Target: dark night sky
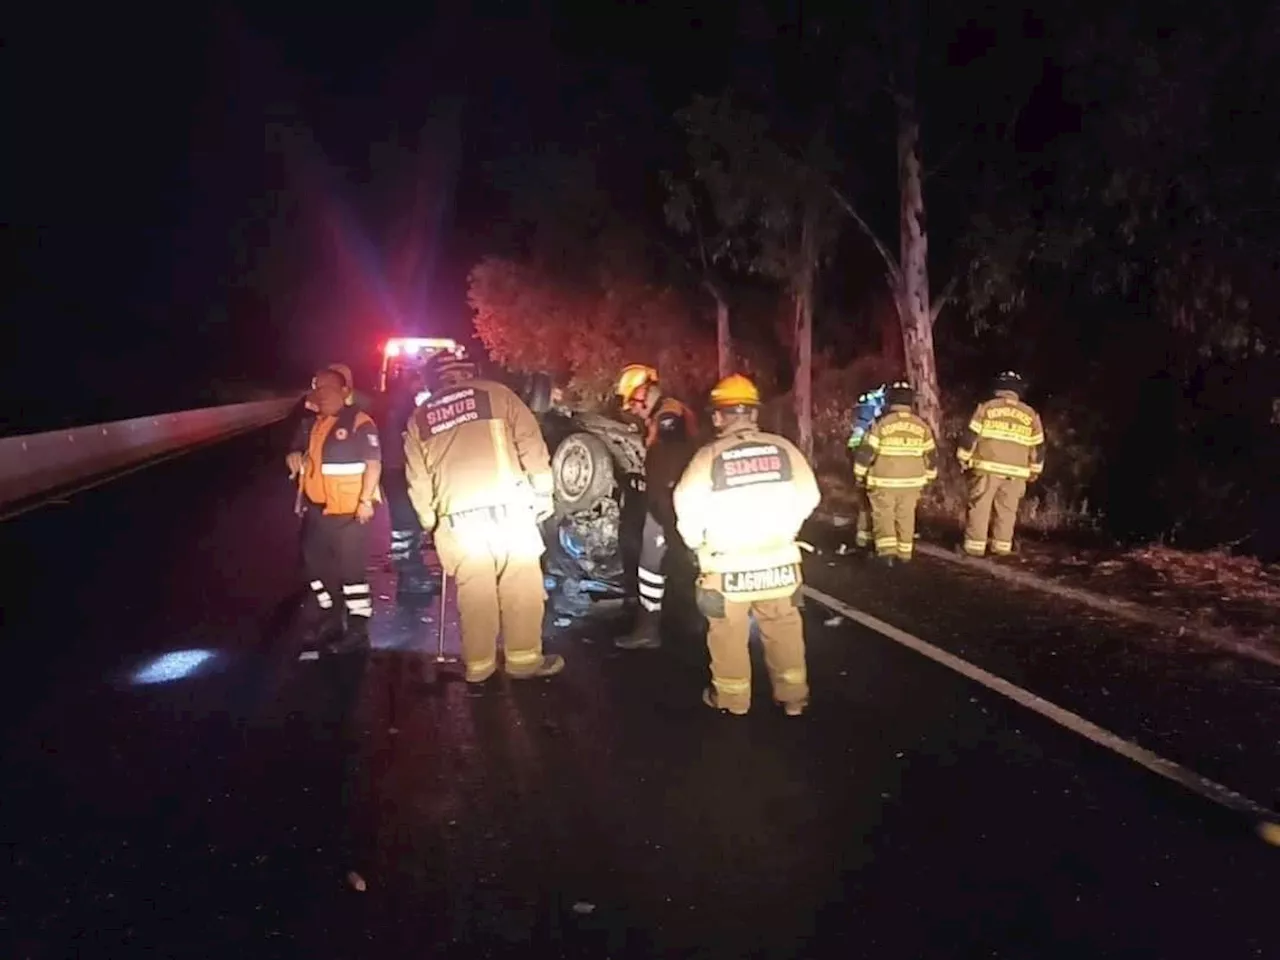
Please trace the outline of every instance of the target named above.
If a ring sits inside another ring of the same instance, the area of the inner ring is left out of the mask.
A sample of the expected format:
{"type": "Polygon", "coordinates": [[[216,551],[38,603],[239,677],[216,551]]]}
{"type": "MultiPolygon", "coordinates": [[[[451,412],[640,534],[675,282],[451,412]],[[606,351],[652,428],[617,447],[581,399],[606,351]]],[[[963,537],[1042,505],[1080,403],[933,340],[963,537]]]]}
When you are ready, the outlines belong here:
{"type": "Polygon", "coordinates": [[[487,7],[387,5],[398,13],[276,4],[150,7],[144,20],[106,10],[76,15],[73,29],[61,8],[28,9],[7,31],[5,60],[11,117],[4,221],[16,281],[6,285],[5,318],[13,333],[7,382],[14,422],[66,417],[91,421],[108,409],[180,405],[212,378],[288,383],[334,356],[368,366],[402,299],[420,328],[466,334],[465,272],[486,249],[488,228],[502,215],[502,202],[486,185],[482,163],[549,141],[581,141],[591,114],[607,106],[631,140],[620,178],[645,172],[645,143],[672,136],[670,116],[700,79],[723,76],[712,32],[675,8],[665,14],[628,4],[575,5],[573,18],[532,3],[490,3],[487,7]]]}

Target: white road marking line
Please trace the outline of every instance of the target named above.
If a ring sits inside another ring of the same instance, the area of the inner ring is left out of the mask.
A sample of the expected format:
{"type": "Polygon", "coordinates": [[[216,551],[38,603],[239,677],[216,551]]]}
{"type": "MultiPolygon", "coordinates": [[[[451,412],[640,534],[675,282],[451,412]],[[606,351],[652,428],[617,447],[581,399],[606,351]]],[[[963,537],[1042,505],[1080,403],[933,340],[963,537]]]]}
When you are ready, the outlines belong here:
{"type": "Polygon", "coordinates": [[[1260,818],[1267,825],[1277,820],[1275,812],[1229,788],[1148,750],[1080,716],[934,645],[856,608],[809,585],[804,585],[805,594],[833,611],[970,679],[1063,727],[1225,808],[1260,818]]]}

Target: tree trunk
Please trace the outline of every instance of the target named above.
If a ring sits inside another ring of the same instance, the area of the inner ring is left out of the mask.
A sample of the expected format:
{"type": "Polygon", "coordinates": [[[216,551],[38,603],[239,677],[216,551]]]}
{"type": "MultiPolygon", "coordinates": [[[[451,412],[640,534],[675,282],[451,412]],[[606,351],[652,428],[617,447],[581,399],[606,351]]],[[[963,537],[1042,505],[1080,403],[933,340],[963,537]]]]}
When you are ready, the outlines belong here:
{"type": "Polygon", "coordinates": [[[897,295],[907,373],[916,393],[918,412],[940,438],[941,406],[931,316],[927,256],[928,238],[923,191],[918,121],[911,96],[899,94],[898,99],[898,155],[900,202],[900,267],[901,285],[897,295]]]}
{"type": "Polygon", "coordinates": [[[794,297],[795,359],[795,372],[793,390],[794,409],[798,430],[797,444],[806,457],[813,462],[812,404],[812,283],[808,282],[794,297]]]}
{"type": "Polygon", "coordinates": [[[720,379],[726,377],[733,373],[735,364],[731,338],[729,306],[726,300],[716,287],[712,286],[710,290],[716,302],[716,326],[718,371],[720,379]]]}
{"type": "Polygon", "coordinates": [[[808,460],[813,461],[812,402],[812,324],[813,296],[817,263],[812,215],[807,215],[802,228],[800,271],[794,286],[794,332],[793,345],[795,361],[793,396],[798,434],[798,446],[808,460]]]}

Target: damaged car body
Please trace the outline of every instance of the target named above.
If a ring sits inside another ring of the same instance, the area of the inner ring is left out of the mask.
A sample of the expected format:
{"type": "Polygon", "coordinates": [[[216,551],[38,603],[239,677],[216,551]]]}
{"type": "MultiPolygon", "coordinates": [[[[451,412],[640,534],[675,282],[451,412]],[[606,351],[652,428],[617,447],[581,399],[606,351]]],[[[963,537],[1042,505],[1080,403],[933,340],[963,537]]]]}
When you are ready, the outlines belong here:
{"type": "Polygon", "coordinates": [[[518,385],[518,392],[538,418],[552,456],[555,514],[545,522],[543,531],[547,546],[544,567],[552,610],[566,616],[581,616],[600,608],[615,610],[631,597],[644,514],[644,439],[640,426],[600,414],[574,410],[553,401],[550,377],[534,373],[518,385]]]}

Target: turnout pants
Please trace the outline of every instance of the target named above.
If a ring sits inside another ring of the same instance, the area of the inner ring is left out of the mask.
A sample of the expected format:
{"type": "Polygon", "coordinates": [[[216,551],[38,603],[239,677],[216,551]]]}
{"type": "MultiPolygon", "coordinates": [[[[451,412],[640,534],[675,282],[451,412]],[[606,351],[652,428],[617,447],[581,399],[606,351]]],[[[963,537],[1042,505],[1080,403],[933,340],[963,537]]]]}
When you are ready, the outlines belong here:
{"type": "Polygon", "coordinates": [[[986,552],[989,544],[991,553],[998,556],[1011,554],[1019,504],[1026,493],[1027,481],[1021,478],[1012,478],[984,472],[972,472],[969,478],[969,492],[967,516],[963,547],[964,553],[981,558],[986,552]]]}
{"type": "Polygon", "coordinates": [[[807,702],[809,696],[802,615],[798,605],[802,596],[799,591],[790,597],[770,600],[740,601],[725,599],[721,593],[699,589],[699,606],[708,620],[707,641],[713,687],[716,695],[716,705],[733,713],[747,713],[751,702],[750,615],[754,614],[759,628],[774,699],[781,704],[807,702]]]}
{"type": "Polygon", "coordinates": [[[650,511],[645,515],[637,574],[638,599],[642,608],[648,613],[659,613],[662,608],[666,587],[666,576],[664,572],[664,563],[668,550],[668,542],[665,530],[650,511]]]}
{"type": "Polygon", "coordinates": [[[531,514],[506,520],[482,519],[455,524],[450,516],[442,519],[435,532],[434,543],[444,571],[454,580],[461,628],[462,657],[468,681],[480,682],[496,670],[497,640],[500,630],[505,640],[505,671],[516,676],[535,673],[542,663],[542,629],[546,594],[540,560],[543,546],[540,532],[531,514]]]}
{"type": "Polygon", "coordinates": [[[872,509],[866,488],[860,485],[855,487],[854,501],[856,521],[855,532],[855,545],[864,548],[872,544],[872,509]]]}
{"type": "Polygon", "coordinates": [[[880,557],[895,557],[901,560],[909,560],[913,557],[916,515],[922,492],[920,488],[872,488],[868,494],[871,511],[876,555],[880,557]]]}
{"type": "Polygon", "coordinates": [[[369,547],[367,525],[360,524],[353,515],[324,515],[320,506],[311,505],[304,514],[302,529],[302,555],[305,574],[319,613],[341,623],[345,612],[347,628],[366,631],[372,614],[372,602],[366,570],[369,547]]]}

